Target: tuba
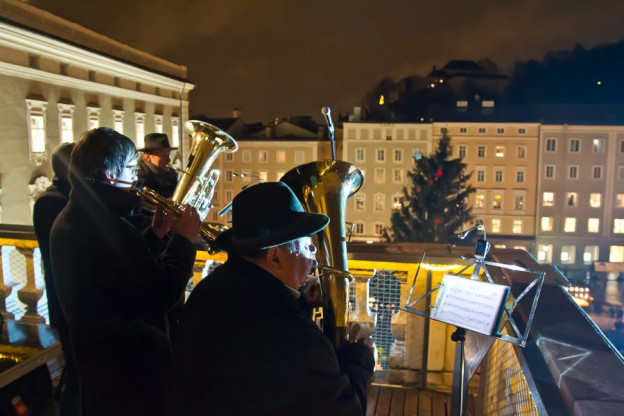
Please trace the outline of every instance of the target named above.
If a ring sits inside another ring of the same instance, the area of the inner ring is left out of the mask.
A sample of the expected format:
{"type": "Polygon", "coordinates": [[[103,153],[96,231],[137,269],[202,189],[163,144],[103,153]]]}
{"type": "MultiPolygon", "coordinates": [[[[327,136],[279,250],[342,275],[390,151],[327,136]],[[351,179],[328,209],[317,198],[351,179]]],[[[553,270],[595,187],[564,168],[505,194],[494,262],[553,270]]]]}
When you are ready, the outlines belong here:
{"type": "Polygon", "coordinates": [[[232,153],[238,149],[238,145],[234,139],[224,131],[206,122],[193,120],[185,122],[185,129],[192,137],[192,141],[189,155],[171,200],[166,199],[151,189],[146,187],[137,190],[138,195],[152,205],[163,204],[170,208],[178,218],[183,213],[185,204],[193,206],[197,211],[202,222],[199,232],[209,245],[208,251],[213,252],[211,245],[222,230],[219,226],[203,222],[212,207],[211,202],[219,175],[219,170],[210,168],[220,152],[232,153]]]}
{"type": "Polygon", "coordinates": [[[319,274],[322,296],[323,318],[323,331],[337,349],[345,343],[347,334],[349,283],[351,276],[348,272],[345,225],[345,217],[346,199],[358,191],[363,182],[363,176],[360,170],[348,162],[336,160],[321,160],[298,166],[286,173],[280,180],[290,187],[308,212],[321,213],[330,217],[330,222],[326,228],[312,237],[314,243],[318,250],[317,257],[321,270],[319,274]]]}

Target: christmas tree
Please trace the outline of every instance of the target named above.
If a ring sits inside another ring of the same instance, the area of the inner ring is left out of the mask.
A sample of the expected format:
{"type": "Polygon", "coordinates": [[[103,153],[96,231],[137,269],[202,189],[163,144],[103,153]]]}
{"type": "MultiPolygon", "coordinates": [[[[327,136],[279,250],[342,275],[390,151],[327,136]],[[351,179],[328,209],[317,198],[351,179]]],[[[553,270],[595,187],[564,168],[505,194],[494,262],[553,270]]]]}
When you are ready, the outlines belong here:
{"type": "Polygon", "coordinates": [[[437,242],[444,243],[451,242],[455,235],[467,221],[472,219],[471,208],[466,205],[468,196],[476,190],[468,184],[471,174],[466,172],[466,165],[461,158],[452,158],[451,137],[444,133],[434,154],[429,157],[418,154],[414,154],[414,169],[407,174],[412,183],[407,187],[403,187],[403,197],[400,208],[394,210],[391,216],[391,226],[385,233],[388,240],[392,242],[437,242]]]}

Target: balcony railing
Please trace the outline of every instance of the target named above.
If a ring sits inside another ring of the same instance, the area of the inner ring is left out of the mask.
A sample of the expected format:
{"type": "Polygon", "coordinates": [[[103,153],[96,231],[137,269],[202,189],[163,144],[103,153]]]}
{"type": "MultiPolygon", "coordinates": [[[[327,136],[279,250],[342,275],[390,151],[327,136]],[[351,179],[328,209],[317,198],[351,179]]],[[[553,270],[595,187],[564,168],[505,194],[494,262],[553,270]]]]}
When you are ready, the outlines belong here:
{"type": "MultiPolygon", "coordinates": [[[[601,373],[601,381],[593,386],[609,399],[598,400],[602,409],[610,403],[621,403],[623,393],[612,387],[612,383],[624,384],[624,360],[595,329],[561,286],[567,284],[565,279],[554,267],[541,265],[523,250],[495,250],[490,254],[500,262],[520,264],[533,269],[540,268],[547,271],[545,287],[527,347],[523,348],[499,340],[495,341],[470,383],[470,392],[475,393],[477,410],[482,414],[547,414],[549,406],[562,406],[571,409],[589,405],[575,383],[585,375],[576,373],[582,368],[588,371],[597,366],[609,370],[601,373]],[[551,331],[552,319],[560,319],[567,329],[565,347],[578,351],[590,351],[585,343],[590,342],[596,353],[569,371],[565,369],[565,357],[561,357],[562,341],[551,331]],[[535,371],[551,374],[551,382],[535,379],[535,371]],[[547,396],[554,391],[560,394],[555,400],[547,396]],[[580,336],[574,334],[578,329],[580,336]]],[[[349,268],[354,277],[350,290],[349,308],[351,321],[374,324],[375,330],[372,336],[376,347],[377,365],[375,384],[450,391],[452,386],[455,346],[450,337],[455,327],[403,311],[424,251],[427,255],[427,264],[422,266],[411,296],[420,296],[442,279],[444,273],[457,269],[461,256],[472,257],[473,247],[460,248],[436,245],[395,246],[355,244],[349,246],[349,268]]],[[[25,228],[0,232],[1,260],[0,313],[24,322],[47,322],[47,304],[40,255],[32,230],[25,228]]],[[[189,291],[213,268],[227,259],[224,253],[212,255],[200,250],[195,264],[193,278],[189,284],[189,291]]],[[[514,276],[506,276],[512,286],[514,292],[514,276]]],[[[519,315],[525,314],[519,306],[519,315]]]]}

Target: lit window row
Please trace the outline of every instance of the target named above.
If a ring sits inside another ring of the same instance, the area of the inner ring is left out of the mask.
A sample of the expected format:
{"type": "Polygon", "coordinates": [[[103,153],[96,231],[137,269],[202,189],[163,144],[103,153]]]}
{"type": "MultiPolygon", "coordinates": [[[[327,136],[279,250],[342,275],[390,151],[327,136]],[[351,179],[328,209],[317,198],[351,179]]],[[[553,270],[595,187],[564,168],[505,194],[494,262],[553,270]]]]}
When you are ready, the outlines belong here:
{"type": "MultiPolygon", "coordinates": [[[[567,192],[564,194],[565,198],[563,202],[566,207],[579,207],[579,194],[576,192],[567,192]]],[[[556,204],[556,192],[543,192],[542,197],[542,206],[549,207],[554,207],[556,204]]],[[[589,193],[588,207],[593,208],[600,208],[602,204],[602,193],[589,193]]],[[[616,207],[624,207],[624,194],[616,194],[616,207]]]]}
{"type": "MultiPolygon", "coordinates": [[[[572,264],[576,263],[577,251],[582,252],[582,262],[585,264],[589,264],[600,259],[599,255],[600,253],[599,246],[595,245],[580,246],[570,245],[562,245],[559,255],[559,259],[562,264],[572,264]]],[[[540,262],[545,263],[552,263],[554,254],[553,244],[538,244],[537,249],[537,257],[540,262]]],[[[613,245],[609,247],[609,262],[624,262],[624,246],[613,245]]]]}
{"type": "MultiPolygon", "coordinates": [[[[563,222],[563,231],[567,233],[573,233],[577,231],[577,218],[573,217],[564,217],[563,222]]],[[[554,227],[554,217],[545,217],[547,216],[541,218],[540,223],[540,227],[541,231],[548,232],[553,231],[554,227]]],[[[587,233],[600,233],[600,218],[588,218],[587,223],[587,233]]],[[[613,234],[624,234],[624,219],[613,219],[613,234]]]]}
{"type": "MultiPolygon", "coordinates": [[[[600,154],[605,152],[605,139],[599,138],[591,139],[591,152],[600,154]]],[[[545,138],[545,151],[549,153],[553,153],[558,151],[558,138],[545,138]]],[[[567,150],[571,153],[577,153],[581,152],[581,139],[575,138],[571,138],[568,142],[568,146],[567,150]]],[[[624,151],[624,147],[622,147],[620,151],[624,151]]],[[[624,146],[622,143],[621,146],[624,146]]]]}
{"type": "MultiPolygon", "coordinates": [[[[464,158],[473,155],[478,158],[487,158],[491,156],[495,158],[504,158],[507,153],[505,145],[498,145],[490,146],[483,144],[476,145],[472,155],[469,151],[469,145],[461,144],[457,146],[457,157],[464,158]],[[488,152],[489,148],[493,148],[493,155],[489,155],[488,152]]],[[[527,154],[527,145],[517,145],[515,148],[515,159],[525,159],[527,154]]]]}

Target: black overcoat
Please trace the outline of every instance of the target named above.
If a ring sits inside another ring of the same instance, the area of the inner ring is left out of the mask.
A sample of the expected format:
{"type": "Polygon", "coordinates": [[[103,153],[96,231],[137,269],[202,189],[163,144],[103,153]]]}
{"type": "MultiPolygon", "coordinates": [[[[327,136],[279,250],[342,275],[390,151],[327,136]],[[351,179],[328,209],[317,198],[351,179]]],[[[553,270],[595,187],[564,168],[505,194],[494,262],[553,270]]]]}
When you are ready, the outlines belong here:
{"type": "Polygon", "coordinates": [[[350,344],[337,354],[329,341],[313,322],[288,289],[276,278],[256,265],[239,258],[232,258],[200,282],[191,294],[184,308],[179,326],[173,337],[172,375],[169,380],[169,415],[362,415],[366,407],[366,389],[372,375],[373,357],[370,348],[361,344],[350,344]]]}
{"type": "Polygon", "coordinates": [[[108,185],[96,183],[73,182],[69,202],[54,223],[51,236],[51,260],[54,274],[65,277],[57,282],[58,295],[69,326],[86,415],[158,415],[164,411],[164,398],[165,372],[170,355],[166,313],[178,301],[191,275],[196,252],[193,244],[182,236],[173,236],[162,254],[155,258],[144,236],[126,218],[138,204],[138,198],[133,194],[108,185]]]}

